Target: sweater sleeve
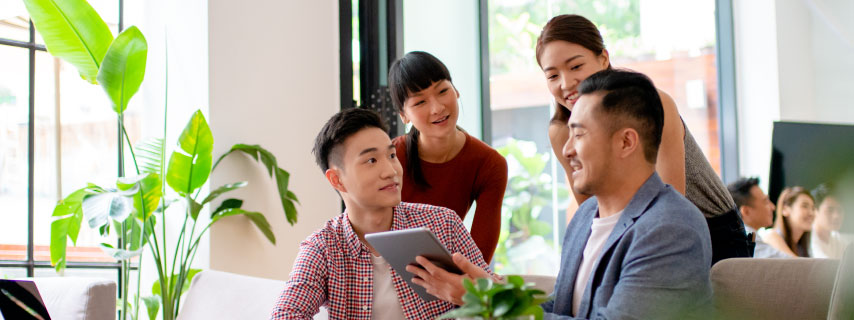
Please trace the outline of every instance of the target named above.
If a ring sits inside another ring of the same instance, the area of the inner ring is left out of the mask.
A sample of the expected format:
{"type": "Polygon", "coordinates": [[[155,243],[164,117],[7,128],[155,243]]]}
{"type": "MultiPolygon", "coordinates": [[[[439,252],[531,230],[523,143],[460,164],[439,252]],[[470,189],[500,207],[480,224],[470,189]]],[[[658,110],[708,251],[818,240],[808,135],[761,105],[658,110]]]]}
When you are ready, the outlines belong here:
{"type": "Polygon", "coordinates": [[[505,159],[494,150],[489,148],[490,153],[479,173],[477,179],[477,189],[480,191],[476,199],[476,209],[472,224],[471,234],[477,246],[481,251],[486,262],[490,262],[496,248],[500,233],[501,223],[501,208],[508,180],[508,167],[505,159]]]}

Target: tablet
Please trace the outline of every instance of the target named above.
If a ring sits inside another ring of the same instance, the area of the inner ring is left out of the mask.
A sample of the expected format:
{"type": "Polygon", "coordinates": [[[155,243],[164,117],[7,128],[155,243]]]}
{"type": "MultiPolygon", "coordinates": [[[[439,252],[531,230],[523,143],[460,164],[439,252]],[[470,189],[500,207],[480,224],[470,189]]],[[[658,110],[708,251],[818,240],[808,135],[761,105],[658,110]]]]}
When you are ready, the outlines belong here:
{"type": "Polygon", "coordinates": [[[452,256],[428,228],[417,228],[366,234],[365,239],[392,267],[403,279],[423,300],[428,301],[438,300],[438,298],[426,292],[426,289],[411,282],[414,275],[405,269],[407,265],[413,264],[420,267],[415,260],[416,256],[423,256],[438,266],[451,273],[462,274],[453,262],[452,256]]]}

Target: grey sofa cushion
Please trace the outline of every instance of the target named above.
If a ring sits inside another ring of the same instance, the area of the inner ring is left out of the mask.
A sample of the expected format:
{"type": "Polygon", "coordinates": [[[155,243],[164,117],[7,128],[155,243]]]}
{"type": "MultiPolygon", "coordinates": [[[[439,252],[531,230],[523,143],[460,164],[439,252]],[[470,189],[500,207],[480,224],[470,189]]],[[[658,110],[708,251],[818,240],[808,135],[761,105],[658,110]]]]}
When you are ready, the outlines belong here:
{"type": "Polygon", "coordinates": [[[838,264],[837,260],[805,258],[779,259],[734,258],[720,261],[711,269],[711,276],[714,292],[714,305],[719,319],[823,319],[827,317],[831,293],[838,264]]]}
{"type": "Polygon", "coordinates": [[[839,266],[831,299],[828,320],[849,320],[854,319],[854,244],[849,244],[846,249],[839,266]]]}

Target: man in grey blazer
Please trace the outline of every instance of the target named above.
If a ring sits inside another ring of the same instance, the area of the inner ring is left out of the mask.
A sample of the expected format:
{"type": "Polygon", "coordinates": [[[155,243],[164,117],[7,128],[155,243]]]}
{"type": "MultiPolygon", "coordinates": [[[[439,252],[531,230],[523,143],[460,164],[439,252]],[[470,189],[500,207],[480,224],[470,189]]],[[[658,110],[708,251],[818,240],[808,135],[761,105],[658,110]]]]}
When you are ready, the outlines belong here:
{"type": "MultiPolygon", "coordinates": [[[[574,106],[569,122],[570,137],[562,153],[570,160],[574,191],[593,196],[580,206],[567,228],[563,244],[561,264],[552,301],[543,304],[547,319],[679,319],[696,316],[704,316],[710,303],[712,293],[709,275],[712,253],[708,228],[700,211],[676,190],[662,182],[654,168],[663,128],[663,111],[658,92],[650,80],[642,74],[627,71],[605,70],[588,77],[579,87],[580,97],[574,106]]],[[[455,253],[454,260],[466,274],[461,276],[448,273],[423,259],[417,259],[424,269],[410,267],[422,280],[417,282],[439,298],[461,304],[461,277],[484,277],[489,275],[455,253]]]]}

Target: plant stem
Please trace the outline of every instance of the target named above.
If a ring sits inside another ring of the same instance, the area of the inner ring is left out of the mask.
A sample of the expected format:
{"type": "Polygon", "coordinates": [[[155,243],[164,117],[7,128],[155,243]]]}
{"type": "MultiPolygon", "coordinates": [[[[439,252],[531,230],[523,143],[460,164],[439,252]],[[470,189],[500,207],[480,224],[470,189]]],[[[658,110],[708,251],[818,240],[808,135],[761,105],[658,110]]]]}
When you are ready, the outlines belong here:
{"type": "MultiPolygon", "coordinates": [[[[162,264],[158,263],[159,267],[162,266],[164,273],[168,265],[168,254],[166,230],[166,202],[165,197],[166,193],[165,164],[165,142],[167,138],[168,96],[168,72],[169,68],[168,59],[168,31],[164,30],[165,65],[164,86],[164,109],[163,132],[163,140],[161,152],[160,173],[164,177],[161,181],[163,207],[161,223],[163,238],[163,252],[165,253],[162,264]]],[[[167,299],[168,297],[171,301],[171,296],[167,297],[163,292],[165,292],[162,285],[167,282],[168,277],[163,279],[162,272],[160,278],[162,295],[161,296],[161,303],[164,307],[163,314],[165,319],[166,312],[165,307],[167,299]]]]}

